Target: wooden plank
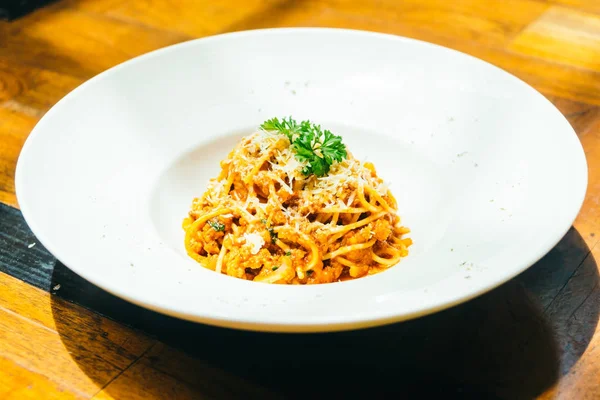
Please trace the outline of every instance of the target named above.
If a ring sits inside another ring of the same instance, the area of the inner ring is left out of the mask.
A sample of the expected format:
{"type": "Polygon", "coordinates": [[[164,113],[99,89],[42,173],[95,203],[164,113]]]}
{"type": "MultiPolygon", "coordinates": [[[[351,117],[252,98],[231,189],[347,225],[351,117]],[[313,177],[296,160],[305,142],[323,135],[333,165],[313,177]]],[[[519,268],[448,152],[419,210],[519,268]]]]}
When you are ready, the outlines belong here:
{"type": "Polygon", "coordinates": [[[17,65],[0,58],[0,198],[0,202],[17,207],[17,200],[15,195],[14,176],[19,153],[27,137],[41,116],[63,96],[80,84],[83,80],[37,68],[17,65]]]}
{"type": "Polygon", "coordinates": [[[598,108],[584,104],[567,101],[563,99],[551,98],[553,102],[565,115],[578,133],[585,150],[589,166],[589,188],[583,208],[575,223],[576,227],[594,250],[576,270],[566,284],[548,306],[548,313],[558,344],[562,350],[561,365],[561,380],[540,398],[545,399],[568,399],[572,398],[593,399],[600,397],[600,388],[597,384],[597,378],[600,374],[600,364],[596,363],[600,356],[600,330],[598,326],[598,306],[600,302],[599,277],[599,268],[596,261],[600,255],[600,247],[590,243],[598,238],[600,215],[597,210],[598,198],[597,194],[600,187],[600,176],[598,172],[600,151],[600,112],[598,108]]]}
{"type": "Polygon", "coordinates": [[[39,374],[34,373],[7,359],[0,357],[0,398],[7,400],[36,400],[40,399],[63,400],[67,400],[84,399],[89,397],[76,394],[71,392],[59,383],[53,382],[44,376],[39,374]]]}
{"type": "Polygon", "coordinates": [[[571,228],[562,240],[545,256],[533,267],[526,271],[517,278],[535,297],[537,301],[544,310],[548,308],[571,278],[575,272],[590,253],[590,248],[593,248],[598,242],[598,237],[584,236],[575,228],[571,228]]]}
{"type": "Polygon", "coordinates": [[[154,1],[150,0],[114,3],[107,1],[86,2],[82,5],[75,3],[75,8],[92,10],[124,22],[139,24],[171,32],[175,32],[193,37],[198,37],[210,35],[221,32],[235,30],[228,28],[249,19],[253,19],[258,16],[271,17],[289,12],[298,7],[303,7],[303,1],[274,0],[258,0],[219,2],[203,2],[192,0],[181,0],[176,2],[154,1]]]}
{"type": "Polygon", "coordinates": [[[147,363],[137,363],[127,370],[116,379],[107,387],[93,397],[93,399],[102,400],[143,400],[154,399],[158,400],[167,399],[202,399],[209,398],[196,390],[190,385],[173,378],[166,374],[148,367],[147,363]]]}
{"type": "Polygon", "coordinates": [[[327,0],[287,1],[281,0],[241,2],[215,3],[187,0],[174,3],[147,0],[115,4],[104,1],[84,3],[81,7],[126,21],[133,21],[157,28],[174,31],[197,37],[230,31],[278,26],[299,26],[312,25],[315,18],[325,14],[333,15],[346,14],[358,18],[377,19],[380,25],[386,25],[391,20],[408,28],[434,31],[458,39],[490,44],[503,44],[544,11],[548,6],[533,0],[492,0],[486,3],[475,0],[465,0],[454,2],[439,0],[422,1],[410,0],[400,2],[389,0],[373,2],[357,2],[342,0],[327,0]]]}
{"type": "Polygon", "coordinates": [[[586,197],[581,211],[574,224],[590,235],[600,236],[600,140],[600,117],[597,116],[589,121],[586,133],[580,136],[588,164],[588,187],[586,197]]]}
{"type": "Polygon", "coordinates": [[[600,199],[596,199],[597,190],[600,189],[600,175],[596,172],[600,166],[599,160],[597,157],[600,136],[600,107],[582,103],[575,102],[557,97],[549,96],[549,98],[558,109],[569,121],[578,135],[585,150],[588,164],[589,178],[589,186],[584,205],[574,224],[578,231],[590,248],[597,242],[600,232],[600,215],[596,211],[596,202],[600,199]]]}
{"type": "Polygon", "coordinates": [[[130,365],[153,344],[152,340],[137,332],[106,319],[80,307],[66,302],[5,274],[0,273],[0,356],[32,372],[63,386],[73,394],[90,397],[107,384],[130,365]]]}
{"type": "Polygon", "coordinates": [[[104,386],[120,373],[122,369],[102,359],[102,354],[97,355],[90,352],[86,354],[86,364],[89,368],[84,372],[79,368],[80,364],[72,358],[61,341],[61,336],[43,326],[35,324],[16,314],[0,309],[0,355],[33,372],[45,376],[54,382],[63,384],[72,392],[80,396],[91,396],[104,386]]]}
{"type": "Polygon", "coordinates": [[[222,398],[235,399],[239,398],[256,399],[273,399],[282,397],[272,392],[212,366],[198,359],[189,356],[168,346],[157,343],[147,354],[100,392],[94,399],[175,399],[222,398]]]}
{"type": "Polygon", "coordinates": [[[391,26],[402,26],[408,36],[412,36],[417,33],[429,32],[455,40],[490,45],[503,45],[546,9],[548,5],[532,0],[491,0],[484,3],[477,0],[465,0],[449,2],[444,0],[430,0],[425,2],[417,0],[408,0],[400,2],[392,0],[382,0],[374,2],[364,2],[340,0],[310,0],[299,2],[281,2],[267,12],[260,12],[238,21],[232,25],[222,24],[220,32],[226,30],[233,31],[249,29],[289,26],[324,26],[374,30],[376,31],[387,30],[391,26]],[[363,23],[371,21],[372,28],[360,27],[363,23]]]}
{"type": "Polygon", "coordinates": [[[18,2],[14,1],[9,1],[11,2],[4,1],[0,3],[0,18],[8,20],[13,20],[29,13],[35,10],[48,4],[54,0],[23,0],[18,2]]]}
{"type": "Polygon", "coordinates": [[[548,5],[532,0],[488,0],[484,2],[477,0],[465,0],[457,1],[435,0],[422,1],[418,0],[407,0],[400,2],[392,0],[384,0],[376,2],[367,2],[336,0],[321,0],[333,14],[345,13],[358,19],[365,17],[377,21],[380,26],[384,27],[392,23],[396,25],[402,25],[417,32],[433,32],[438,36],[442,36],[467,43],[476,43],[491,46],[503,46],[517,33],[544,12],[548,5]]]}
{"type": "Polygon", "coordinates": [[[10,24],[0,22],[0,56],[9,61],[86,79],[115,65],[136,56],[152,50],[189,39],[187,36],[167,31],[163,31],[136,24],[126,23],[99,15],[75,11],[65,8],[47,7],[10,24]]]}
{"type": "Polygon", "coordinates": [[[600,247],[596,246],[580,267],[575,272],[571,278],[549,306],[546,312],[552,323],[556,338],[563,351],[561,362],[561,373],[566,374],[588,347],[594,348],[595,343],[600,343],[600,336],[594,338],[595,333],[599,332],[598,321],[599,310],[597,306],[600,299],[600,280],[599,276],[600,270],[595,260],[600,254],[600,247]]]}
{"type": "Polygon", "coordinates": [[[585,11],[595,13],[600,15],[600,2],[593,0],[537,0],[542,2],[569,7],[576,10],[585,11]]]}
{"type": "MultiPolygon", "coordinates": [[[[101,13],[109,10],[119,6],[124,1],[120,0],[62,0],[61,2],[63,7],[68,7],[69,9],[73,9],[80,10],[97,13],[101,13]]],[[[162,3],[162,0],[157,3],[162,3]]]]}
{"type": "MultiPolygon", "coordinates": [[[[75,343],[86,343],[86,349],[105,353],[108,361],[118,366],[125,366],[138,357],[148,349],[154,341],[137,331],[125,327],[110,319],[102,318],[95,313],[84,308],[77,306],[47,292],[33,288],[25,282],[5,274],[0,274],[0,307],[7,311],[17,314],[52,331],[61,333],[63,340],[75,343]],[[66,331],[71,327],[78,327],[74,330],[66,331]]],[[[55,293],[61,289],[54,289],[55,293]]]]}
{"type": "Polygon", "coordinates": [[[600,299],[599,268],[595,260],[600,258],[600,247],[596,246],[591,254],[573,276],[549,308],[548,313],[551,318],[558,344],[563,351],[561,367],[561,379],[540,398],[545,399],[595,399],[600,398],[600,387],[597,380],[600,375],[600,327],[598,323],[598,318],[600,299]]]}
{"type": "Polygon", "coordinates": [[[546,96],[568,120],[580,137],[588,133],[588,132],[596,123],[600,116],[600,107],[584,103],[569,100],[555,96],[546,96]]]}
{"type": "Polygon", "coordinates": [[[0,202],[14,206],[17,206],[17,200],[15,194],[14,177],[18,156],[27,136],[37,122],[37,119],[28,115],[3,108],[0,107],[0,202]]]}
{"type": "Polygon", "coordinates": [[[581,12],[561,7],[552,7],[539,18],[519,34],[511,44],[509,48],[514,51],[550,61],[600,72],[600,16],[581,12]]]}
{"type": "Polygon", "coordinates": [[[19,211],[0,203],[0,271],[9,274],[46,291],[50,291],[54,265],[56,260],[37,240],[27,225],[19,211]]]}
{"type": "Polygon", "coordinates": [[[20,112],[36,118],[40,117],[51,107],[66,94],[83,82],[83,80],[66,75],[13,63],[0,58],[0,107],[20,112]]]}

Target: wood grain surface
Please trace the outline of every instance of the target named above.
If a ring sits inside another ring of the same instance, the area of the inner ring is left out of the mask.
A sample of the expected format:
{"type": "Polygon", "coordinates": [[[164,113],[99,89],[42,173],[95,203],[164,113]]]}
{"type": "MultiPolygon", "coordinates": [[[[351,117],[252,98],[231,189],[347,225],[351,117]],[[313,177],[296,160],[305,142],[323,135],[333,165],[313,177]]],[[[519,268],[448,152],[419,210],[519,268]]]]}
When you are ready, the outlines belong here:
{"type": "Polygon", "coordinates": [[[346,397],[359,394],[372,397],[417,397],[527,399],[600,399],[600,277],[595,257],[600,254],[600,59],[600,1],[594,0],[252,0],[210,1],[182,0],[60,0],[12,22],[0,22],[0,203],[0,266],[0,399],[149,399],[346,397]],[[164,46],[204,36],[239,30],[287,26],[330,26],[386,32],[425,40],[469,53],[513,73],[546,95],[570,121],[584,146],[589,166],[589,186],[583,209],[569,233],[543,260],[509,283],[464,305],[415,321],[356,332],[315,335],[281,335],[238,332],[179,321],[129,304],[86,282],[54,259],[36,240],[19,214],[14,184],[15,165],[23,143],[36,123],[58,100],[87,79],[125,60],[164,46]]]}

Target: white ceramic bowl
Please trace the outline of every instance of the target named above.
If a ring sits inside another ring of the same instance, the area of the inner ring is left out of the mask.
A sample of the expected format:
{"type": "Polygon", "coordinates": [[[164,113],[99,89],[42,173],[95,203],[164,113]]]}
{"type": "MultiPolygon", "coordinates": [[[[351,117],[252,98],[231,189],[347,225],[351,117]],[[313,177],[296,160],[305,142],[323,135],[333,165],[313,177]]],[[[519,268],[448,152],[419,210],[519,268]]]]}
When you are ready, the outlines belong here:
{"type": "Polygon", "coordinates": [[[463,302],[495,287],[526,269],[551,249],[569,229],[581,206],[587,183],[587,168],[583,150],[571,126],[549,101],[526,84],[498,68],[462,53],[414,40],[382,34],[334,29],[270,29],[226,34],[176,45],[133,59],[90,80],[60,101],[34,128],[20,155],[16,178],[18,199],[26,220],[41,242],[59,259],[78,274],[111,293],[148,308],[193,321],[236,328],[271,331],[330,331],[378,325],[420,316],[463,302]],[[289,115],[313,120],[341,135],[354,155],[373,161],[396,195],[404,223],[412,229],[413,247],[410,255],[393,268],[380,274],[342,283],[307,286],[266,285],[232,278],[202,268],[184,253],[181,223],[193,197],[202,194],[208,179],[218,173],[219,163],[242,135],[249,133],[268,117],[289,115]]]}

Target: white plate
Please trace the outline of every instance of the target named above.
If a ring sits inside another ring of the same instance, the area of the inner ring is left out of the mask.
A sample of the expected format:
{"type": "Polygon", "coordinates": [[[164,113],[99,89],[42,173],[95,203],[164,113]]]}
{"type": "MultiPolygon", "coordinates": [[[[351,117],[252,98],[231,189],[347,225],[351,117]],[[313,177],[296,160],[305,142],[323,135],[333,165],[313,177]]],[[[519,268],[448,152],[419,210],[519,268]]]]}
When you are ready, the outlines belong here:
{"type": "Polygon", "coordinates": [[[18,199],[25,218],[37,237],[53,254],[75,272],[109,292],[150,309],[194,321],[235,328],[271,331],[329,331],[373,326],[420,316],[463,302],[497,286],[526,269],[551,249],[569,229],[581,206],[587,185],[587,167],[582,147],[568,122],[542,95],[508,73],[462,53],[418,41],[383,34],[333,29],[275,29],[232,33],[184,43],[138,57],[97,76],[61,100],[34,128],[20,155],[16,177],[18,199]],[[400,264],[381,274],[342,283],[306,286],[267,285],[236,279],[205,270],[184,254],[181,224],[193,197],[202,194],[209,177],[216,175],[221,161],[240,136],[248,133],[268,117],[291,115],[298,119],[309,118],[342,135],[354,155],[372,160],[398,199],[403,222],[412,229],[413,251],[400,264]]]}

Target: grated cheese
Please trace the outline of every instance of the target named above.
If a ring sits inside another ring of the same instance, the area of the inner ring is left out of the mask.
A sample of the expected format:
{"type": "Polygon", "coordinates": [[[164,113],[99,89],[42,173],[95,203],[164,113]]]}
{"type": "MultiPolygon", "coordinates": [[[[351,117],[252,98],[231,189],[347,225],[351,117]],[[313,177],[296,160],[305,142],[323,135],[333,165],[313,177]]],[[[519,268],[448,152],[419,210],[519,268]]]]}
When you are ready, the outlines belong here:
{"type": "Polygon", "coordinates": [[[264,246],[265,242],[263,238],[260,234],[256,233],[246,233],[243,235],[245,239],[247,244],[251,246],[251,253],[253,254],[257,254],[263,246],[264,246]]]}
{"type": "Polygon", "coordinates": [[[227,183],[226,179],[212,180],[209,185],[209,193],[204,199],[214,205],[218,203],[218,198],[225,196],[231,204],[243,204],[242,209],[250,210],[254,213],[266,213],[272,206],[282,210],[287,223],[301,227],[309,215],[324,207],[351,208],[357,198],[357,189],[363,186],[370,186],[383,196],[388,194],[388,183],[377,177],[372,176],[371,170],[365,167],[364,162],[353,158],[349,153],[349,158],[332,164],[327,175],[320,177],[313,175],[305,176],[302,171],[306,164],[297,160],[287,137],[277,133],[260,130],[244,139],[227,161],[230,169],[234,169],[241,175],[252,173],[257,159],[269,153],[268,170],[261,171],[262,178],[277,182],[284,191],[293,196],[293,206],[285,206],[269,197],[268,203],[261,203],[258,198],[252,195],[247,196],[236,191],[227,194],[221,193],[227,183]]]}

